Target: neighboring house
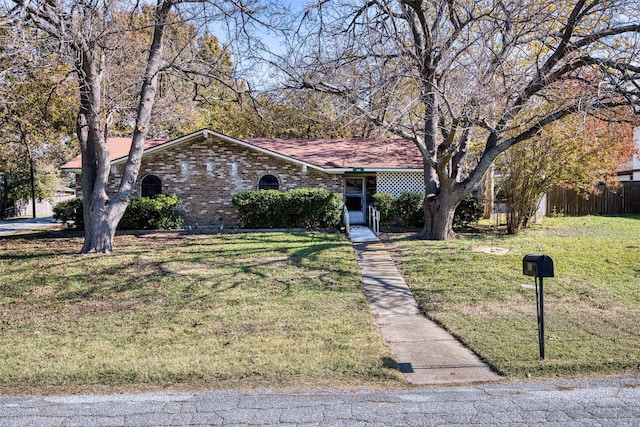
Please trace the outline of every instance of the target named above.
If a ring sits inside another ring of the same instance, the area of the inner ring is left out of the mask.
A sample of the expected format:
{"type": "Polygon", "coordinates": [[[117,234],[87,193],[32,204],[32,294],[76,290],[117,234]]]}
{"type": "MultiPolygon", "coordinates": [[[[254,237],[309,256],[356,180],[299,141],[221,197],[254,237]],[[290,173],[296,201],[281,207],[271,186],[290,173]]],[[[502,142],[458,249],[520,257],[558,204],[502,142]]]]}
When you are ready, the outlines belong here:
{"type": "Polygon", "coordinates": [[[633,134],[633,138],[635,147],[638,152],[630,159],[626,165],[616,170],[618,177],[621,182],[632,181],[640,181],[640,127],[635,127],[633,134]]]}
{"type": "MultiPolygon", "coordinates": [[[[371,203],[373,193],[387,192],[397,195],[405,191],[424,191],[423,164],[420,152],[412,142],[396,138],[382,139],[376,138],[308,139],[276,139],[260,138],[238,139],[205,129],[173,140],[150,139],[146,141],[136,189],[139,195],[148,196],[160,193],[176,194],[184,201],[185,223],[190,224],[232,224],[237,222],[238,211],[231,203],[232,194],[241,190],[274,189],[284,191],[296,188],[326,188],[343,194],[351,224],[365,223],[367,205],[371,203]]],[[[128,154],[131,142],[130,138],[109,138],[107,144],[111,157],[110,191],[116,191],[128,154]]],[[[76,173],[77,195],[82,196],[81,160],[79,156],[62,166],[63,171],[76,173]]]]}

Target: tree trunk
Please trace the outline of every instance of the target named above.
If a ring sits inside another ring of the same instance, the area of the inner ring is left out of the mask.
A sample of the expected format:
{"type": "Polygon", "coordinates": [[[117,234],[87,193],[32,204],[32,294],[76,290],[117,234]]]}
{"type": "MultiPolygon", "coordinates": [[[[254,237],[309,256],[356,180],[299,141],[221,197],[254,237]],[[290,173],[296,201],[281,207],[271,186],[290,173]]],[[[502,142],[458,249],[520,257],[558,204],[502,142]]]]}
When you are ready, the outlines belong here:
{"type": "Polygon", "coordinates": [[[453,221],[456,208],[462,199],[454,197],[451,194],[441,195],[434,197],[425,197],[424,205],[425,219],[425,223],[423,228],[418,234],[418,238],[430,240],[448,240],[457,238],[456,234],[453,230],[453,221]]]}
{"type": "Polygon", "coordinates": [[[108,195],[111,159],[106,146],[106,123],[100,114],[102,98],[100,85],[104,68],[104,53],[97,54],[89,50],[80,52],[78,66],[80,83],[81,105],[78,122],[78,134],[81,144],[83,160],[83,178],[85,236],[82,253],[110,253],[113,248],[113,240],[117,226],[125,211],[135,187],[151,117],[151,112],[155,103],[159,74],[162,64],[165,31],[169,13],[174,3],[170,0],[157,0],[153,37],[149,52],[146,71],[142,85],[131,148],[118,189],[114,194],[108,195]]]}
{"type": "MultiPolygon", "coordinates": [[[[85,236],[82,253],[111,253],[113,249],[113,240],[118,221],[111,219],[107,212],[100,211],[98,212],[93,211],[88,214],[91,218],[90,223],[85,223],[85,236]]],[[[92,206],[97,205],[94,202],[92,206]]]]}
{"type": "Polygon", "coordinates": [[[113,249],[113,241],[118,223],[119,223],[127,206],[127,203],[110,199],[105,195],[100,196],[94,193],[86,196],[84,203],[85,236],[82,253],[111,253],[113,249]]]}

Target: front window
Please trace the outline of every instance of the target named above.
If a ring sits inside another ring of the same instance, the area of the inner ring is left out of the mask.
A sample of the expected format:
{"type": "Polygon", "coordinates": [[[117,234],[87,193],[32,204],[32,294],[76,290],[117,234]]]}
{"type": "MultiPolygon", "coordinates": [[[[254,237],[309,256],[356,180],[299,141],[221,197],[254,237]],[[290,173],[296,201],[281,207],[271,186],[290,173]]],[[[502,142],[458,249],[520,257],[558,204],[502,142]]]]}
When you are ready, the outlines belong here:
{"type": "Polygon", "coordinates": [[[141,188],[141,197],[151,197],[162,193],[162,186],[160,178],[154,175],[149,175],[142,179],[141,188]]]}
{"type": "Polygon", "coordinates": [[[265,175],[259,180],[258,187],[259,190],[279,190],[279,182],[277,178],[275,176],[271,175],[265,175]]]}

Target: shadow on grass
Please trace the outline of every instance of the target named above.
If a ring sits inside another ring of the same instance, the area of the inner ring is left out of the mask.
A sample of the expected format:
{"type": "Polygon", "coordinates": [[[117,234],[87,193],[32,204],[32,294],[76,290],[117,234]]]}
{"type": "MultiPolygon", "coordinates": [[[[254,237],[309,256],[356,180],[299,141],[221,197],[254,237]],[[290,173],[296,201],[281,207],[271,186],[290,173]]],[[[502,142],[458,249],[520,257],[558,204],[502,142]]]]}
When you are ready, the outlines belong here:
{"type": "Polygon", "coordinates": [[[203,298],[201,292],[191,296],[188,287],[207,286],[207,293],[220,292],[242,286],[268,286],[267,282],[280,288],[277,293],[285,295],[292,293],[295,286],[322,291],[341,292],[354,290],[354,280],[340,283],[340,278],[351,276],[356,265],[333,260],[331,253],[349,247],[348,242],[340,235],[312,233],[295,233],[289,236],[285,233],[254,233],[240,235],[198,236],[167,235],[163,236],[147,234],[116,248],[113,254],[81,256],[76,252],[69,250],[69,245],[56,250],[57,244],[44,238],[37,247],[11,253],[11,245],[0,256],[0,260],[10,267],[13,278],[0,289],[5,296],[30,299],[33,295],[46,291],[48,300],[62,302],[76,300],[109,299],[155,299],[157,292],[168,294],[164,298],[171,292],[180,292],[184,304],[203,298]],[[284,273],[282,269],[291,269],[290,273],[284,273]]]}
{"type": "MultiPolygon", "coordinates": [[[[506,226],[489,226],[479,225],[475,226],[466,226],[454,229],[454,231],[459,238],[452,241],[463,239],[472,241],[475,240],[484,240],[491,238],[502,239],[509,236],[506,231],[506,226]]],[[[426,242],[433,241],[419,237],[417,230],[407,229],[405,230],[396,228],[392,230],[383,230],[382,235],[382,241],[385,243],[390,243],[408,241],[422,241],[426,242]]]]}

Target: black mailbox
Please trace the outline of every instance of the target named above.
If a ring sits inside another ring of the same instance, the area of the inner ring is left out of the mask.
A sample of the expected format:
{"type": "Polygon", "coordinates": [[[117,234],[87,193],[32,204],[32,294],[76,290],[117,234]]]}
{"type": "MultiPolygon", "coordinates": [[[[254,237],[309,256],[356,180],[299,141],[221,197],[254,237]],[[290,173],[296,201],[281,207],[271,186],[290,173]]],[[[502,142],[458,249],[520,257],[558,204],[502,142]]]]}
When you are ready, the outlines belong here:
{"type": "Polygon", "coordinates": [[[529,276],[540,277],[554,277],[553,260],[549,256],[545,255],[526,255],[523,259],[523,275],[529,276]]]}

